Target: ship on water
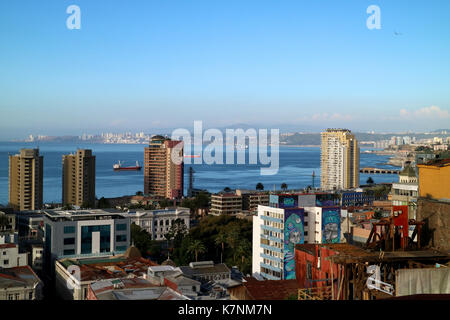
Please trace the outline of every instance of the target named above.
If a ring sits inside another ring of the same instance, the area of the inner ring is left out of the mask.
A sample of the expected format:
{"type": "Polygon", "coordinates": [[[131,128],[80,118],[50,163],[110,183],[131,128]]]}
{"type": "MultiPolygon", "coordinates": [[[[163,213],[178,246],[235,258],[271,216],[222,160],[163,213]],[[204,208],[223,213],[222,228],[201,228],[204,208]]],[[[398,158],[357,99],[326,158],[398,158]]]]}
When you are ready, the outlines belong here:
{"type": "Polygon", "coordinates": [[[139,164],[137,160],[136,162],[136,166],[134,166],[124,167],[120,161],[118,163],[113,165],[114,172],[115,171],[137,171],[141,170],[142,167],[139,164]]]}

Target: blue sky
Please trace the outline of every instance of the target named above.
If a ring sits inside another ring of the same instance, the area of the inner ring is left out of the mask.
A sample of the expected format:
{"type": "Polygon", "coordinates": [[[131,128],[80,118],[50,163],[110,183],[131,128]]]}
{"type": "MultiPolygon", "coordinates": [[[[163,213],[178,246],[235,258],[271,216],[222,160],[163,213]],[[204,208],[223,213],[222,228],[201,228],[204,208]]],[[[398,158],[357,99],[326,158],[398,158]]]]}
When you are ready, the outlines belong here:
{"type": "Polygon", "coordinates": [[[356,131],[380,131],[429,130],[450,127],[450,1],[404,1],[400,0],[342,1],[188,0],[110,1],[63,0],[29,1],[0,1],[0,140],[23,137],[29,134],[55,135],[130,131],[154,132],[161,128],[183,127],[192,128],[194,120],[204,120],[204,127],[221,127],[236,123],[244,123],[257,126],[297,128],[297,131],[318,130],[331,126],[347,127],[356,131]],[[66,28],[67,8],[72,3],[81,8],[81,30],[70,30],[66,28]],[[370,30],[366,27],[367,7],[374,4],[381,8],[381,30],[370,30]]]}

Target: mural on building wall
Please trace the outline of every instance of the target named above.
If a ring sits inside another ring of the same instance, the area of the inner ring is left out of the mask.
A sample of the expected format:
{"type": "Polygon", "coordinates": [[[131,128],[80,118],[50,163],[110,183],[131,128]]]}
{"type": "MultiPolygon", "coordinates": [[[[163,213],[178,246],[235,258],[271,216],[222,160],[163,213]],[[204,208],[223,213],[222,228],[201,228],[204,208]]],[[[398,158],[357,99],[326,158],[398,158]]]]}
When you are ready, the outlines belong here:
{"type": "Polygon", "coordinates": [[[284,233],[284,279],[295,279],[295,245],[304,243],[304,210],[301,208],[294,209],[289,209],[285,210],[284,233]]]}
{"type": "Polygon", "coordinates": [[[322,208],[322,243],[340,243],[341,224],[340,221],[340,208],[322,208]]]}
{"type": "Polygon", "coordinates": [[[333,194],[317,194],[316,197],[316,206],[322,207],[329,206],[334,206],[339,205],[339,198],[335,197],[337,196],[333,194]]]}

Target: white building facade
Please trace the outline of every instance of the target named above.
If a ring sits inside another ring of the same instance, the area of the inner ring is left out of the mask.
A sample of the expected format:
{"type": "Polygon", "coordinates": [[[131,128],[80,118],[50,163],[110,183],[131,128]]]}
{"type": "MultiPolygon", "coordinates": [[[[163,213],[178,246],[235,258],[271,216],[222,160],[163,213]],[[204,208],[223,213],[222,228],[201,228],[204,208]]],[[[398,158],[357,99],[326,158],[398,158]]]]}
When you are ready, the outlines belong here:
{"type": "Polygon", "coordinates": [[[151,236],[153,240],[165,240],[167,239],[163,236],[169,232],[170,228],[175,221],[179,219],[186,226],[186,230],[189,231],[190,225],[190,208],[178,207],[176,208],[168,208],[161,210],[146,210],[142,211],[130,212],[127,214],[132,222],[130,223],[134,223],[140,227],[148,232],[151,236]]]}
{"type": "MultiPolygon", "coordinates": [[[[44,265],[49,264],[53,270],[54,260],[68,257],[99,256],[103,256],[112,255],[125,252],[130,244],[130,219],[125,214],[116,212],[110,212],[98,209],[94,210],[67,211],[49,210],[44,211],[44,227],[45,233],[44,256],[44,265]]],[[[44,266],[49,271],[48,266],[44,266]]]]}

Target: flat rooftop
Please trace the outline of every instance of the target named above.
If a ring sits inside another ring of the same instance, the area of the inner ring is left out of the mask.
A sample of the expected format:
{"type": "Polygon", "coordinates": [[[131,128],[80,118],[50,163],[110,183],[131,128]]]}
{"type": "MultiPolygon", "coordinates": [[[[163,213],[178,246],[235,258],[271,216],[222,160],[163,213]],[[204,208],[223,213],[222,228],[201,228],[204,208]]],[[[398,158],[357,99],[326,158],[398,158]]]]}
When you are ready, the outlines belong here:
{"type": "Polygon", "coordinates": [[[45,216],[54,221],[63,221],[86,220],[86,219],[90,220],[101,219],[107,217],[113,219],[117,218],[121,219],[126,219],[126,213],[119,210],[113,209],[91,209],[87,210],[42,210],[42,212],[45,216]]]}

